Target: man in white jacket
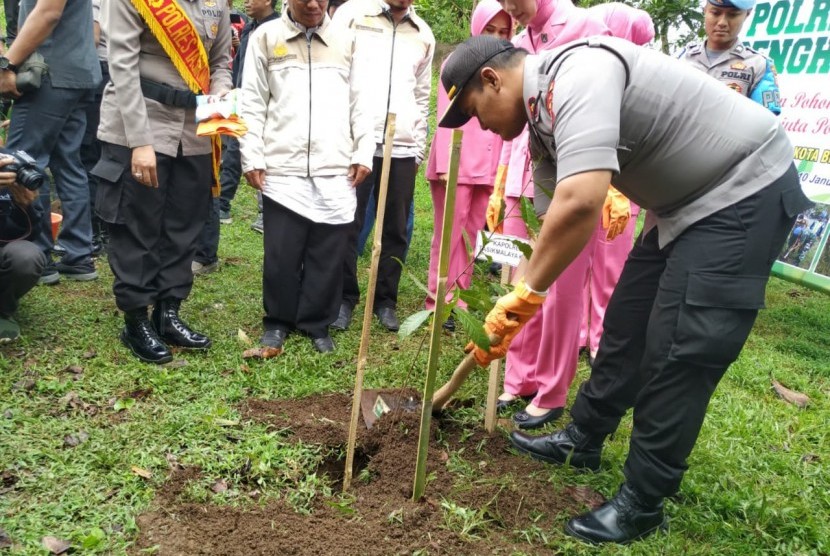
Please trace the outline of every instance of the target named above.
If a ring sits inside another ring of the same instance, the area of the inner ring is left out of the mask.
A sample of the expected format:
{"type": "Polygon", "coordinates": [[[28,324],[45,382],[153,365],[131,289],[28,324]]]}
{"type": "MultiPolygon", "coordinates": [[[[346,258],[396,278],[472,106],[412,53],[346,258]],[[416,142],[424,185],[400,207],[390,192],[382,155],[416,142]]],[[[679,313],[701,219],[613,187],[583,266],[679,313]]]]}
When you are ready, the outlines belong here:
{"type": "Polygon", "coordinates": [[[350,232],[340,313],[332,328],[344,330],[349,325],[353,310],[360,297],[357,279],[357,240],[371,194],[377,198],[387,112],[396,113],[396,122],[378,276],[374,305],[375,313],[386,330],[397,331],[399,326],[396,311],[398,288],[402,268],[398,260],[405,260],[407,245],[407,220],[414,191],[416,172],[425,154],[431,83],[431,66],[436,42],[429,27],[411,8],[412,0],[351,0],[337,10],[333,22],[344,24],[355,32],[357,45],[356,70],[361,83],[372,83],[369,93],[373,96],[371,117],[376,147],[372,174],[357,191],[357,208],[354,225],[350,232]]]}
{"type": "Polygon", "coordinates": [[[333,25],[326,13],[326,0],[287,0],[288,8],[281,18],[262,25],[250,38],[242,79],[243,99],[241,113],[250,131],[239,140],[243,168],[247,181],[264,195],[264,264],[263,273],[264,333],[260,342],[265,346],[281,348],[288,334],[294,330],[310,336],[315,350],[324,353],[335,349],[327,328],[338,315],[344,254],[356,207],[355,189],[369,174],[375,147],[366,110],[371,99],[361,91],[353,70],[354,34],[344,27],[333,25]]]}

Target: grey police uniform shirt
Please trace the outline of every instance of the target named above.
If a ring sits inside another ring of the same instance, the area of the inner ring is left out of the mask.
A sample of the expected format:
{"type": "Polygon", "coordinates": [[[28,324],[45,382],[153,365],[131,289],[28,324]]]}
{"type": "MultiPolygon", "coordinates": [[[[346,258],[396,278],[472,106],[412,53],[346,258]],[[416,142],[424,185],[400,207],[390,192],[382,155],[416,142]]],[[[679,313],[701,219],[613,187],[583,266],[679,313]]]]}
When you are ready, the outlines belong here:
{"type": "MultiPolygon", "coordinates": [[[[93,33],[93,21],[91,0],[67,0],[64,9],[56,26],[50,34],[37,49],[49,67],[49,77],[52,87],[70,89],[91,89],[97,87],[101,80],[101,72],[95,48],[93,33]]],[[[21,0],[20,7],[18,28],[22,29],[26,19],[36,5],[37,0],[21,0]]]]}
{"type": "MultiPolygon", "coordinates": [[[[211,154],[211,138],[196,136],[195,108],[186,108],[166,105],[143,97],[139,78],[144,78],[182,90],[190,90],[184,80],[129,0],[105,0],[103,26],[107,29],[110,82],[105,88],[102,103],[98,138],[103,141],[132,148],[151,144],[157,153],[176,157],[180,145],[183,156],[211,154]]],[[[207,52],[210,69],[210,94],[223,94],[231,89],[231,34],[227,0],[178,0],[179,5],[193,23],[207,52]]]]}
{"type": "Polygon", "coordinates": [[[737,42],[732,48],[718,54],[710,61],[705,48],[705,43],[691,43],[684,48],[677,57],[721,82],[733,90],[747,96],[757,87],[767,71],[767,58],[762,54],[737,42]]]}
{"type": "Polygon", "coordinates": [[[656,224],[661,248],[679,236],[688,226],[761,190],[783,175],[792,164],[793,148],[777,118],[760,105],[733,92],[683,62],[612,36],[588,39],[595,44],[604,44],[618,53],[620,57],[605,48],[584,46],[566,51],[568,45],[526,58],[524,69],[524,100],[531,128],[531,153],[534,164],[536,212],[544,215],[551,200],[553,184],[570,176],[587,171],[611,170],[613,186],[649,212],[646,231],[656,224]]]}

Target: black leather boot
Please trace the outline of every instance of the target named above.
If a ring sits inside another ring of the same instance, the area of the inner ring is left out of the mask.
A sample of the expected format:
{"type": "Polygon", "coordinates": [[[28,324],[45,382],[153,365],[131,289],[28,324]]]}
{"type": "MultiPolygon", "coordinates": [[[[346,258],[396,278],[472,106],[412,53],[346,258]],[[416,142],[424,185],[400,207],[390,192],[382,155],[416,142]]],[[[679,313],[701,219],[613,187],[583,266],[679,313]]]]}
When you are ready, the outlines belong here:
{"type": "Polygon", "coordinates": [[[601,452],[605,435],[591,435],[580,429],[573,423],[569,423],[564,429],[545,436],[533,436],[517,431],[511,433],[510,439],[514,447],[519,451],[539,460],[555,464],[568,464],[574,467],[585,468],[595,471],[599,469],[601,452]]]}
{"type": "Polygon", "coordinates": [[[565,525],[565,533],[584,541],[595,544],[606,543],[626,544],[643,538],[658,530],[667,528],[663,510],[663,499],[646,497],[625,482],[615,497],[609,500],[595,510],[572,519],[565,525]]]}
{"type": "Polygon", "coordinates": [[[161,338],[170,345],[191,349],[208,349],[212,343],[208,337],[191,329],[179,316],[180,300],[171,298],[157,301],[152,314],[152,322],[161,338]]]}
{"type": "Polygon", "coordinates": [[[147,308],[143,308],[125,312],[125,326],[121,334],[121,340],[124,345],[129,348],[136,357],[145,362],[159,364],[170,362],[173,358],[171,353],[165,344],[161,341],[147,316],[147,308]]]}

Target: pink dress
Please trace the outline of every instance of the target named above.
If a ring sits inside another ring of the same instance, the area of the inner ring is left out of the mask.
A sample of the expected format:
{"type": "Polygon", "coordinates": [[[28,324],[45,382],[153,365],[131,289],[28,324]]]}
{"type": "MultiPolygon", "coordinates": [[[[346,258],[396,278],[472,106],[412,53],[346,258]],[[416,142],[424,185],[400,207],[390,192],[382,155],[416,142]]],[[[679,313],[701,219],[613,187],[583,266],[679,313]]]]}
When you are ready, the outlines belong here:
{"type": "MultiPolygon", "coordinates": [[[[502,146],[502,138],[491,132],[482,130],[477,119],[473,118],[462,127],[463,135],[453,223],[453,231],[450,244],[447,293],[446,300],[451,301],[455,288],[465,289],[469,287],[472,275],[472,255],[466,246],[469,240],[471,249],[475,249],[476,237],[484,227],[486,210],[493,186],[502,146]]],[[[432,195],[434,212],[434,229],[430,253],[428,288],[434,294],[437,287],[437,276],[446,187],[444,183],[437,180],[439,175],[448,173],[449,147],[452,130],[438,127],[433,138],[426,170],[426,177],[429,181],[432,195]]],[[[471,21],[472,35],[481,34],[485,27],[503,8],[494,0],[482,0],[475,9],[471,21]]],[[[439,88],[437,96],[437,114],[442,115],[450,101],[439,78],[439,88]]],[[[433,309],[435,305],[433,298],[429,297],[425,301],[426,309],[433,309]]],[[[459,306],[466,306],[460,300],[459,306]]]]}
{"type": "MultiPolygon", "coordinates": [[[[518,396],[536,394],[532,402],[537,407],[550,409],[564,406],[569,388],[576,371],[578,355],[578,340],[583,308],[582,294],[590,261],[590,249],[586,248],[560,276],[551,288],[547,299],[538,313],[524,328],[510,346],[506,360],[504,390],[508,393],[518,396]]],[[[537,0],[537,12],[526,29],[515,38],[513,42],[533,53],[551,49],[562,44],[584,37],[610,34],[605,24],[591,15],[587,10],[576,8],[570,0],[537,0]]],[[[533,192],[527,130],[502,148],[502,161],[510,160],[505,190],[506,213],[504,233],[526,237],[526,230],[517,207],[521,195],[532,198],[533,192]]]]}
{"type": "MultiPolygon", "coordinates": [[[[593,248],[588,280],[584,290],[584,315],[580,333],[580,346],[588,347],[591,357],[596,356],[603,330],[603,322],[605,311],[621,274],[625,262],[633,244],[633,239],[639,207],[631,202],[631,218],[624,232],[612,241],[608,241],[600,219],[591,242],[593,248]]],[[[652,20],[647,12],[621,3],[607,3],[594,6],[589,10],[605,21],[614,36],[626,39],[639,45],[646,44],[654,38],[654,29],[652,20]]]]}

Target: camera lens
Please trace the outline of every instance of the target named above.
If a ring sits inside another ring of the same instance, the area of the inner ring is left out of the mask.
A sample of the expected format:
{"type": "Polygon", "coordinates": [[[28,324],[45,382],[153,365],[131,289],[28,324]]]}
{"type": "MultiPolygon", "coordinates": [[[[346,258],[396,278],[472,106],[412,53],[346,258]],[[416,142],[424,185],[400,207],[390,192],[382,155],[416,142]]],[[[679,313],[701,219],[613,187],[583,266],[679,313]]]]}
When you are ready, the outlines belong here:
{"type": "Polygon", "coordinates": [[[33,191],[39,189],[43,184],[45,180],[45,175],[36,169],[22,168],[18,170],[16,181],[25,188],[33,191]]]}

